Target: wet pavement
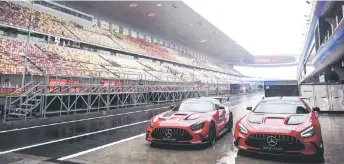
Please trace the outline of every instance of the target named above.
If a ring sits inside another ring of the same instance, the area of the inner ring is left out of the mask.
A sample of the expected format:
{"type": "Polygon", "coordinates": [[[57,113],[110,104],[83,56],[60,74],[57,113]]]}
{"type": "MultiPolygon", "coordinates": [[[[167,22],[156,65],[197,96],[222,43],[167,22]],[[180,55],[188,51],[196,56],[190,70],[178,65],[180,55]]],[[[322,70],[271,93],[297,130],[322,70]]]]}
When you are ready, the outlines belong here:
{"type": "MultiPolygon", "coordinates": [[[[67,159],[67,161],[74,163],[80,163],[93,164],[97,163],[108,164],[112,163],[125,164],[129,163],[132,164],[176,164],[230,164],[234,163],[247,164],[263,164],[286,163],[316,163],[313,159],[309,158],[276,156],[266,155],[259,155],[252,153],[238,153],[238,150],[234,147],[232,134],[227,134],[218,140],[214,146],[204,149],[197,147],[166,146],[150,147],[148,142],[144,141],[144,136],[125,142],[114,145],[106,148],[80,155],[67,159]]],[[[333,114],[329,115],[323,114],[319,117],[322,124],[322,131],[325,149],[325,161],[320,163],[334,164],[343,163],[344,159],[342,153],[344,149],[344,131],[341,127],[344,123],[344,115],[333,114]]],[[[245,109],[246,106],[250,106],[256,104],[261,98],[260,94],[252,97],[248,98],[239,105],[233,107],[234,119],[237,120],[247,113],[245,109]]]]}
{"type": "MultiPolygon", "coordinates": [[[[315,163],[310,159],[296,158],[251,154],[253,153],[239,153],[233,144],[233,138],[232,134],[227,134],[220,138],[214,146],[205,149],[196,146],[192,147],[171,146],[157,147],[150,147],[148,142],[144,141],[144,137],[139,135],[145,132],[146,124],[146,120],[155,114],[170,109],[166,108],[147,109],[150,111],[130,111],[131,113],[109,116],[82,121],[16,131],[0,133],[0,163],[71,163],[76,163],[129,164],[162,164],[166,163],[191,164],[195,163],[200,164],[228,164],[232,163],[253,164],[292,163],[315,163]],[[89,152],[82,154],[77,154],[94,148],[99,148],[98,150],[89,152]],[[99,147],[113,142],[113,145],[100,149],[99,147]],[[60,161],[61,157],[65,157],[65,161],[60,161]],[[139,137],[129,140],[133,136],[139,137]],[[120,142],[124,139],[128,139],[128,141],[120,142]]],[[[344,131],[341,127],[344,123],[344,115],[337,114],[322,114],[320,118],[325,149],[325,163],[342,163],[344,156],[340,154],[344,151],[344,131]]],[[[262,99],[262,94],[253,94],[251,95],[243,95],[232,97],[226,105],[231,107],[234,114],[234,120],[236,121],[247,113],[246,106],[253,106],[262,99]]]]}
{"type": "MultiPolygon", "coordinates": [[[[55,159],[68,155],[100,146],[140,134],[145,132],[146,124],[147,119],[156,114],[170,109],[167,107],[150,109],[124,112],[120,114],[118,114],[75,122],[68,122],[60,124],[26,129],[10,131],[0,131],[0,163],[12,163],[17,162],[28,163],[28,161],[40,162],[61,163],[55,159]]],[[[235,106],[245,101],[253,96],[257,96],[257,94],[251,95],[240,95],[231,97],[229,102],[225,102],[227,106],[235,106]]],[[[263,96],[259,95],[260,99],[263,96]]]]}

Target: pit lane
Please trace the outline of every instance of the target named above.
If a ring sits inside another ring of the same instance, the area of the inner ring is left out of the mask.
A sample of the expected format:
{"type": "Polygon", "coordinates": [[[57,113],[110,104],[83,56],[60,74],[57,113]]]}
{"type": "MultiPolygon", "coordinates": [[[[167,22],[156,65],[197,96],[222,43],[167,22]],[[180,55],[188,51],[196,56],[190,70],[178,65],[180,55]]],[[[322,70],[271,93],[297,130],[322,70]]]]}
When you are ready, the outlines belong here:
{"type": "MultiPolygon", "coordinates": [[[[82,126],[82,124],[90,124],[94,126],[94,121],[98,120],[98,124],[102,125],[93,132],[98,132],[94,134],[37,146],[25,148],[28,143],[20,145],[14,143],[13,133],[10,135],[5,133],[8,137],[6,142],[13,142],[12,146],[6,149],[0,144],[1,153],[2,152],[19,148],[24,148],[24,149],[0,155],[0,163],[63,163],[117,163],[122,164],[131,163],[184,163],[188,164],[193,163],[202,163],[206,164],[217,163],[221,164],[230,163],[307,163],[304,159],[277,157],[245,153],[238,155],[237,149],[233,145],[233,138],[231,134],[227,134],[218,140],[213,148],[202,149],[195,147],[190,148],[188,147],[173,146],[152,148],[144,139],[143,133],[145,132],[146,123],[145,122],[120,128],[125,125],[115,126],[114,129],[101,132],[99,132],[115,125],[104,124],[104,122],[114,119],[112,116],[106,118],[96,119],[90,122],[86,120],[72,126],[82,126]]],[[[344,140],[340,137],[344,134],[344,130],[340,129],[340,124],[344,125],[343,116],[339,115],[321,115],[320,119],[322,123],[323,135],[325,150],[325,163],[341,163],[344,159],[340,152],[343,152],[344,140]]],[[[237,120],[248,112],[245,107],[251,105],[255,105],[261,98],[262,94],[254,94],[252,95],[242,95],[231,98],[230,102],[226,105],[231,107],[234,113],[234,120],[237,120]]],[[[62,130],[64,126],[71,126],[68,124],[58,127],[62,130]]],[[[32,133],[28,129],[21,132],[32,133]]],[[[53,141],[61,139],[55,136],[53,141]]],[[[5,140],[0,140],[1,143],[5,143],[5,140]]],[[[33,145],[36,145],[43,142],[37,142],[33,145]]],[[[84,132],[79,134],[90,134],[84,132]]]]}
{"type": "MultiPolygon", "coordinates": [[[[61,162],[56,160],[58,158],[104,145],[122,140],[143,133],[145,130],[147,119],[151,118],[151,116],[164,111],[169,110],[168,106],[155,105],[157,106],[149,106],[138,109],[123,110],[111,115],[106,115],[90,118],[43,125],[41,125],[0,131],[0,163],[8,163],[25,162],[30,161],[34,163],[39,161],[59,163],[61,162]]],[[[230,97],[229,102],[225,102],[228,106],[236,105],[252,95],[236,95],[230,97]]]]}
{"type": "MultiPolygon", "coordinates": [[[[219,139],[213,147],[204,149],[196,147],[168,146],[150,147],[148,143],[144,140],[144,136],[140,136],[136,138],[113,145],[102,149],[76,154],[72,154],[65,157],[64,161],[76,163],[118,163],[122,164],[129,163],[138,164],[145,163],[149,164],[162,163],[174,163],[197,164],[219,164],[242,163],[252,164],[297,163],[315,163],[312,159],[303,158],[260,155],[252,153],[239,153],[233,144],[233,138],[232,134],[227,134],[219,139]]],[[[328,115],[324,114],[319,117],[322,124],[322,130],[325,148],[325,161],[319,163],[341,163],[344,159],[340,152],[343,152],[344,148],[344,139],[340,137],[344,135],[344,130],[339,127],[344,124],[344,117],[340,115],[328,115]]],[[[247,113],[245,109],[246,106],[255,104],[261,99],[262,95],[257,95],[250,97],[244,97],[246,100],[235,106],[232,109],[234,113],[234,119],[237,120],[247,113]]]]}

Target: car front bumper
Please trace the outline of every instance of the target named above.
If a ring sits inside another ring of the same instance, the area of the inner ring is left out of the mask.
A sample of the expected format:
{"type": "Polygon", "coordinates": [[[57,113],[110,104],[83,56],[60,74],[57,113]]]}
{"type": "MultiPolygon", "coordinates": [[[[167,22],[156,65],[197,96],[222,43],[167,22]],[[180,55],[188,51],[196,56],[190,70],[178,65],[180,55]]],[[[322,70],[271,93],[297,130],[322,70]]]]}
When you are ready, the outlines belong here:
{"type": "Polygon", "coordinates": [[[152,135],[153,129],[149,128],[147,128],[145,140],[149,142],[159,144],[178,145],[201,145],[206,144],[209,142],[207,141],[208,135],[208,130],[205,128],[196,131],[192,131],[188,129],[184,129],[188,131],[188,132],[192,137],[192,139],[190,140],[170,141],[166,141],[152,137],[152,135]]]}
{"type": "Polygon", "coordinates": [[[315,137],[307,138],[307,140],[302,142],[304,146],[304,149],[295,151],[267,151],[260,149],[262,148],[253,147],[246,145],[245,140],[246,142],[246,138],[245,135],[241,135],[239,136],[235,136],[234,143],[235,146],[240,150],[251,152],[253,152],[263,154],[278,155],[297,156],[312,156],[317,154],[323,145],[322,144],[317,137],[315,137]]]}

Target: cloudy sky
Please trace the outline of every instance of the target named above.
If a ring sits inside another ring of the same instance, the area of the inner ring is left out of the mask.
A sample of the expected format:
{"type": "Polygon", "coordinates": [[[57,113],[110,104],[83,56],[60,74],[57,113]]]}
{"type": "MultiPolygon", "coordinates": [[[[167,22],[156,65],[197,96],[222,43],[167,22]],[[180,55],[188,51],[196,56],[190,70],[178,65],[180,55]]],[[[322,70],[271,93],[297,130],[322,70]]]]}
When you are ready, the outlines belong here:
{"type": "Polygon", "coordinates": [[[182,0],[197,12],[237,42],[254,55],[267,55],[290,54],[300,54],[305,38],[302,34],[305,33],[306,25],[306,19],[304,15],[308,15],[311,9],[311,5],[309,5],[303,0],[211,0],[182,0]]]}
{"type": "MultiPolygon", "coordinates": [[[[288,54],[299,55],[304,44],[305,38],[303,35],[308,27],[306,23],[307,18],[303,15],[309,15],[311,9],[311,5],[307,4],[305,0],[211,0],[182,0],[188,5],[222,31],[241,45],[253,55],[286,55],[288,54]]],[[[283,76],[288,79],[292,78],[296,78],[296,67],[291,67],[276,69],[248,69],[240,67],[237,69],[246,75],[256,75],[258,74],[263,77],[276,78],[283,78],[283,76]],[[281,71],[288,75],[281,75],[281,71]]]]}

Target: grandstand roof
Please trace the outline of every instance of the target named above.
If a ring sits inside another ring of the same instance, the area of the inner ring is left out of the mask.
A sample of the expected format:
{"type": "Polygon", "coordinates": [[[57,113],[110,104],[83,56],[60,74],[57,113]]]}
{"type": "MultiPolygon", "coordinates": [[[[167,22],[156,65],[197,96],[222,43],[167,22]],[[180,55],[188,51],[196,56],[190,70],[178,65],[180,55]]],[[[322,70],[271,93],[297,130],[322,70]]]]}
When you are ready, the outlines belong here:
{"type": "MultiPolygon", "coordinates": [[[[68,1],[61,2],[61,1],[57,3],[65,3],[73,6],[82,5],[90,9],[96,10],[106,17],[111,16],[113,20],[119,21],[139,29],[143,29],[148,33],[154,34],[158,36],[162,36],[167,40],[180,42],[202,52],[221,58],[222,60],[235,61],[247,59],[252,57],[252,55],[238,44],[197,13],[184,3],[181,1],[132,1],[68,1]]],[[[87,9],[82,11],[88,13],[87,9]]]]}

